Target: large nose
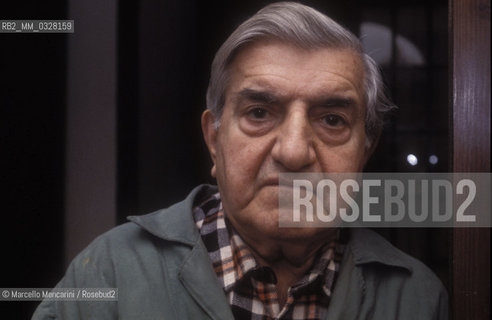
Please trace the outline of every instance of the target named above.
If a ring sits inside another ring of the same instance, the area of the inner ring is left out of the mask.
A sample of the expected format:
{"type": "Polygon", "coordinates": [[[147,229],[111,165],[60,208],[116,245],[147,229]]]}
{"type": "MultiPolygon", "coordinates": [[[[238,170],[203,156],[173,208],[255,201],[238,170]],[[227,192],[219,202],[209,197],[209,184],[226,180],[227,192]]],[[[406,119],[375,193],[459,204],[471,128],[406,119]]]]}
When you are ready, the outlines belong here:
{"type": "Polygon", "coordinates": [[[275,161],[289,171],[294,172],[308,171],[311,169],[316,157],[313,143],[313,134],[307,113],[302,106],[294,106],[287,114],[280,126],[277,135],[275,143],[272,150],[272,156],[275,161]]]}

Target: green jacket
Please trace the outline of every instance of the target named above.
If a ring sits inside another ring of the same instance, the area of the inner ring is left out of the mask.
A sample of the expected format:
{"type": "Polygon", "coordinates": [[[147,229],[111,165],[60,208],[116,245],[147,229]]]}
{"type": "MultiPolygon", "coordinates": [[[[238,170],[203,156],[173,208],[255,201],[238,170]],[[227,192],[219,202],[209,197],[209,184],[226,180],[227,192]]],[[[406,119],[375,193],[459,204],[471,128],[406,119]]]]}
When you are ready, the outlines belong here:
{"type": "MultiPolygon", "coordinates": [[[[213,270],[208,255],[195,226],[191,213],[194,200],[198,194],[210,190],[210,186],[198,186],[185,200],[166,209],[142,216],[128,217],[132,222],[121,225],[98,237],[72,261],[63,279],[58,283],[57,287],[100,288],[109,287],[118,288],[118,301],[107,302],[99,301],[42,301],[32,319],[210,319],[232,319],[232,314],[226,298],[213,270]]],[[[431,271],[420,262],[398,250],[374,232],[364,229],[353,229],[341,265],[341,270],[329,305],[328,319],[419,319],[447,319],[447,294],[441,283],[431,271]]]]}

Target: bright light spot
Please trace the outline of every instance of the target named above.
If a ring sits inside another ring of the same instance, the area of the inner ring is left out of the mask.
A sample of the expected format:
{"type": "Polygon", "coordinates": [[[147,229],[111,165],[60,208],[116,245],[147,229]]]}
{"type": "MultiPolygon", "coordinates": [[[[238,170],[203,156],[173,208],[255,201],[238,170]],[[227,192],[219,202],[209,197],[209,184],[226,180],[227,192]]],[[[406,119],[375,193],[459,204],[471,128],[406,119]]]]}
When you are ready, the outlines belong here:
{"type": "Polygon", "coordinates": [[[407,161],[410,165],[414,166],[417,165],[418,161],[417,157],[413,154],[408,154],[407,157],[407,161]]]}
{"type": "Polygon", "coordinates": [[[438,157],[435,155],[431,155],[429,158],[429,162],[433,165],[434,165],[438,163],[438,157]]]}

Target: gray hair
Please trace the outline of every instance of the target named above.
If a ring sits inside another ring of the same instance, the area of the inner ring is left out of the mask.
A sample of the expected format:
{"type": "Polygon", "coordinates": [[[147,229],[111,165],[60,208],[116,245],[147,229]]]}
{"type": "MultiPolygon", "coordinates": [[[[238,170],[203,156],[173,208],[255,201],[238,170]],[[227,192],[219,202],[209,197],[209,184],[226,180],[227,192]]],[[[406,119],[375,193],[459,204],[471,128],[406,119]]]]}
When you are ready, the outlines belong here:
{"type": "Polygon", "coordinates": [[[266,6],[239,26],[222,45],[217,52],[212,64],[210,81],[207,92],[207,108],[211,110],[216,119],[216,128],[219,125],[225,102],[225,94],[229,80],[228,68],[238,51],[246,45],[265,39],[276,39],[287,42],[308,50],[312,49],[329,48],[352,49],[359,55],[364,65],[365,73],[364,83],[366,95],[366,113],[365,124],[367,139],[366,147],[371,146],[378,136],[382,128],[384,115],[394,107],[384,93],[384,88],[379,69],[374,60],[363,51],[361,43],[356,36],[330,18],[310,7],[294,2],[278,2],[266,6]]]}

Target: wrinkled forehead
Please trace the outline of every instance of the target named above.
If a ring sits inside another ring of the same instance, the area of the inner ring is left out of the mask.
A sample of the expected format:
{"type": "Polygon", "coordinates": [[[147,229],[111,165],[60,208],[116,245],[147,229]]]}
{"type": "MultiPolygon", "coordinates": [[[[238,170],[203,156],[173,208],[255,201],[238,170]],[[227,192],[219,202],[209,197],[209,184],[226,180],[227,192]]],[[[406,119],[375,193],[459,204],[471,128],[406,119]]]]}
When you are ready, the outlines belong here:
{"type": "Polygon", "coordinates": [[[356,93],[361,106],[365,104],[364,68],[363,61],[359,53],[351,48],[327,47],[305,48],[292,43],[269,39],[245,45],[238,51],[228,67],[228,83],[225,92],[227,96],[232,86],[236,87],[239,81],[249,83],[255,80],[266,80],[275,76],[300,88],[318,88],[322,90],[324,86],[328,89],[337,87],[340,91],[344,88],[351,89],[356,93]]]}

